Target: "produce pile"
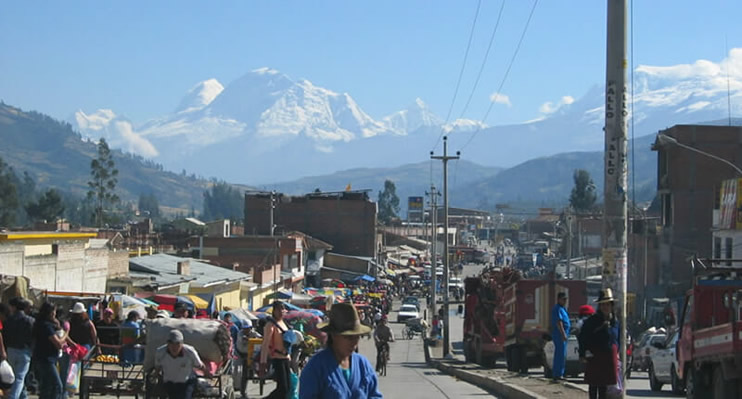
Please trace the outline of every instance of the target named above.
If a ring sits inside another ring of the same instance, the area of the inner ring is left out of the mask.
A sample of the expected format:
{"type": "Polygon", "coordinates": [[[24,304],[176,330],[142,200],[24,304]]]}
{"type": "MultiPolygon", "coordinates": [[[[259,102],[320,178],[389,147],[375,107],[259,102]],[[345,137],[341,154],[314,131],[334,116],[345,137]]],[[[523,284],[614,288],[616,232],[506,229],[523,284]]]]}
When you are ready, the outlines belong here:
{"type": "Polygon", "coordinates": [[[94,360],[95,362],[106,363],[119,363],[119,359],[117,355],[109,355],[101,354],[97,356],[96,356],[94,360]]]}

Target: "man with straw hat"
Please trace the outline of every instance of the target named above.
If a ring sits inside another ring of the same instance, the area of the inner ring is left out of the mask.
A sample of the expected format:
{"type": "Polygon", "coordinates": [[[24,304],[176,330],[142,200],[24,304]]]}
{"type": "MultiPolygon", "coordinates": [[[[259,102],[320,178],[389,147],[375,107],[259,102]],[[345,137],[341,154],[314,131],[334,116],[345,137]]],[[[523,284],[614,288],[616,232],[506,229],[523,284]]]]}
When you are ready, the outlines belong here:
{"type": "Polygon", "coordinates": [[[370,362],[363,356],[355,352],[361,336],[369,333],[371,328],[362,324],[355,308],[351,303],[334,304],[329,313],[329,322],[317,324],[320,329],[328,334],[326,348],[310,358],[301,375],[300,386],[300,399],[365,398],[383,398],[378,389],[378,378],[370,362]]]}
{"type": "Polygon", "coordinates": [[[615,299],[610,288],[601,290],[597,301],[598,311],[584,322],[578,337],[579,345],[579,353],[581,361],[586,362],[585,380],[589,386],[589,399],[607,398],[607,387],[617,384],[618,364],[618,354],[620,326],[613,312],[615,299]]]}

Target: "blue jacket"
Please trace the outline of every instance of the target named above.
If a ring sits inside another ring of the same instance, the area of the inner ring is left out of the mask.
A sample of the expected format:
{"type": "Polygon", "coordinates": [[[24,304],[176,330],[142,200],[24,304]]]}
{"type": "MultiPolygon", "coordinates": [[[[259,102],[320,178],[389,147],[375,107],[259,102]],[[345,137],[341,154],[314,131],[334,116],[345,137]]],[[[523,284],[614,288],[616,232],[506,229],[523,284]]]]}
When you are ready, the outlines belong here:
{"type": "Polygon", "coordinates": [[[562,322],[566,335],[569,336],[570,332],[571,323],[567,311],[564,307],[557,303],[552,310],[551,316],[552,338],[556,339],[561,337],[561,333],[557,324],[560,320],[562,322]]]}
{"type": "Polygon", "coordinates": [[[384,398],[378,389],[378,381],[377,376],[370,362],[364,357],[356,353],[351,355],[351,383],[348,383],[331,349],[327,348],[311,357],[301,374],[299,388],[299,399],[351,399],[384,398]]]}

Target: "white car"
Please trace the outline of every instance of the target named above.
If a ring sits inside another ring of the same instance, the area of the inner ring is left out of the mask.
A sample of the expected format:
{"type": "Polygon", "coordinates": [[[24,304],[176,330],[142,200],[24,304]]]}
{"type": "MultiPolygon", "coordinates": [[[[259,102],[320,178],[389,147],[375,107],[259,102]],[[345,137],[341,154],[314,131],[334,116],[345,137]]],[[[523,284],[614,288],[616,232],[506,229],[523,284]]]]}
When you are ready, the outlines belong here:
{"type": "Polygon", "coordinates": [[[419,312],[416,306],[412,304],[403,304],[400,308],[398,312],[397,318],[397,322],[403,322],[409,319],[419,318],[419,312]]]}
{"type": "MultiPolygon", "coordinates": [[[[569,335],[567,343],[567,355],[566,360],[565,375],[576,377],[584,371],[584,365],[580,362],[579,355],[579,347],[577,337],[574,335],[569,335]]],[[[543,358],[544,376],[547,378],[552,378],[552,370],[554,354],[554,342],[550,340],[544,345],[543,352],[543,358]]]]}
{"type": "Polygon", "coordinates": [[[634,355],[633,360],[632,369],[638,371],[648,371],[649,369],[651,355],[658,350],[655,345],[659,343],[663,343],[667,340],[667,335],[663,333],[659,334],[650,334],[644,335],[639,343],[635,347],[633,355],[634,355]]]}
{"type": "Polygon", "coordinates": [[[678,377],[676,372],[677,368],[676,347],[678,339],[678,331],[669,334],[664,342],[654,344],[655,351],[650,355],[649,376],[650,387],[652,391],[661,391],[663,384],[671,384],[672,392],[679,395],[683,394],[684,390],[684,384],[678,377]]]}

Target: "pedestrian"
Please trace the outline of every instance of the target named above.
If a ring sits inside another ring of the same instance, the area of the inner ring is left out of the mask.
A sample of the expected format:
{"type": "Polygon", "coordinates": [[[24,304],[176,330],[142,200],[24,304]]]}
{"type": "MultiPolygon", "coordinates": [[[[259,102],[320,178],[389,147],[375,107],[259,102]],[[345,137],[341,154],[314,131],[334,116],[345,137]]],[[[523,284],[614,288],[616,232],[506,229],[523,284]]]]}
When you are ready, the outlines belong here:
{"type": "Polygon", "coordinates": [[[95,324],[97,339],[97,344],[100,348],[103,354],[118,354],[117,346],[120,344],[119,326],[114,317],[114,311],[110,308],[105,308],[102,313],[102,317],[95,324]]]}
{"type": "Polygon", "coordinates": [[[264,328],[263,337],[263,341],[260,354],[260,367],[259,371],[261,376],[266,374],[268,369],[268,360],[270,359],[274,372],[274,378],[277,384],[275,390],[267,397],[273,399],[285,399],[289,391],[290,383],[290,345],[285,342],[283,335],[289,330],[283,319],[284,304],[278,301],[273,303],[272,310],[272,316],[268,321],[264,328]]]}
{"type": "Polygon", "coordinates": [[[595,313],[595,309],[590,305],[581,305],[578,311],[578,319],[573,328],[574,334],[578,335],[585,321],[591,316],[595,313]]]}
{"type": "Polygon", "coordinates": [[[299,395],[300,399],[314,399],[379,398],[383,397],[378,388],[378,378],[367,358],[355,352],[361,337],[370,332],[370,327],[361,324],[355,307],[348,303],[341,303],[333,306],[330,313],[328,322],[320,323],[317,327],[328,334],[326,348],[311,357],[301,374],[299,395]]]}
{"type": "Polygon", "coordinates": [[[241,329],[233,322],[232,313],[224,313],[223,320],[227,325],[228,330],[232,339],[233,348],[237,346],[238,340],[238,335],[241,329]]]}
{"type": "Polygon", "coordinates": [[[564,380],[564,376],[566,365],[567,346],[568,336],[570,332],[570,319],[566,308],[568,299],[566,293],[562,292],[557,294],[557,302],[551,312],[551,335],[554,345],[554,351],[552,370],[552,380],[564,380]]]}
{"type": "Polygon", "coordinates": [[[29,370],[31,360],[33,341],[33,326],[35,321],[33,317],[26,315],[30,307],[30,302],[23,298],[19,297],[10,300],[9,304],[11,309],[12,313],[5,321],[2,326],[2,342],[4,342],[7,350],[7,357],[15,375],[15,380],[12,386],[6,393],[6,398],[14,399],[27,398],[27,394],[25,386],[25,378],[29,370]]]}
{"type": "Polygon", "coordinates": [[[141,328],[139,324],[140,315],[137,310],[132,310],[127,314],[127,318],[121,326],[122,360],[127,364],[136,364],[141,363],[143,356],[143,351],[135,347],[141,337],[141,328]]]}
{"type": "Polygon", "coordinates": [[[174,307],[173,318],[188,318],[188,314],[187,309],[185,303],[179,302],[177,303],[176,303],[174,307]]]}
{"type": "Polygon", "coordinates": [[[208,377],[209,373],[208,369],[201,360],[195,349],[191,346],[184,343],[184,338],[182,332],[178,330],[171,330],[168,336],[167,344],[158,347],[155,357],[155,369],[162,372],[162,380],[169,399],[191,399],[197,383],[197,378],[193,369],[199,369],[208,377]]]}
{"type": "Polygon", "coordinates": [[[614,299],[611,288],[607,288],[600,292],[598,300],[598,311],[584,322],[578,338],[580,360],[586,363],[585,372],[585,380],[589,386],[589,399],[607,398],[607,387],[617,383],[619,333],[620,326],[613,313],[614,299]]]}
{"type": "Polygon", "coordinates": [[[89,319],[85,305],[80,302],[76,302],[70,312],[70,325],[69,336],[74,342],[85,347],[90,350],[95,343],[97,343],[98,338],[95,326],[89,319]]]}
{"type": "MultiPolygon", "coordinates": [[[[245,391],[247,386],[247,382],[249,374],[247,366],[249,359],[249,339],[254,338],[261,338],[257,332],[253,330],[253,326],[251,320],[247,319],[242,322],[242,328],[239,333],[237,338],[237,342],[235,346],[235,352],[239,359],[242,367],[239,377],[240,381],[239,385],[242,396],[246,398],[247,396],[245,391]]],[[[234,374],[232,378],[236,378],[234,374]]]]}
{"type": "Polygon", "coordinates": [[[67,339],[67,334],[63,330],[62,334],[57,334],[57,330],[61,329],[56,318],[56,311],[55,306],[48,302],[44,302],[41,306],[38,314],[33,326],[32,332],[34,344],[32,355],[32,363],[34,367],[34,373],[39,385],[39,399],[61,399],[63,396],[63,384],[57,367],[58,355],[67,339]]]}

